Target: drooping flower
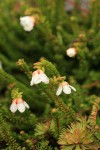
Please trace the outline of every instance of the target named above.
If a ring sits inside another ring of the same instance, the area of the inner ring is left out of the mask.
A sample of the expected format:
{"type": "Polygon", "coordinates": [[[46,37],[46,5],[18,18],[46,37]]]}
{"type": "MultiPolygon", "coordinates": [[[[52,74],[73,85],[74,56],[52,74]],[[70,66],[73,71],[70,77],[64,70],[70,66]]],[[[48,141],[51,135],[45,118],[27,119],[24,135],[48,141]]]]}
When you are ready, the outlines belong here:
{"type": "Polygon", "coordinates": [[[77,90],[72,86],[68,84],[69,83],[65,81],[61,83],[60,83],[58,88],[56,94],[58,97],[62,92],[62,91],[66,94],[70,94],[71,93],[71,89],[75,91],[77,90]]]}
{"type": "Polygon", "coordinates": [[[74,57],[76,54],[77,53],[75,48],[70,48],[66,50],[66,54],[70,57],[74,57]]]}
{"type": "Polygon", "coordinates": [[[49,79],[45,73],[41,70],[37,70],[32,73],[32,77],[30,85],[32,86],[34,84],[38,84],[42,82],[46,84],[50,83],[49,82],[49,79]]]}
{"type": "Polygon", "coordinates": [[[35,18],[32,16],[23,16],[25,17],[20,17],[20,23],[23,27],[25,31],[30,31],[34,28],[35,22],[35,18]]]}
{"type": "Polygon", "coordinates": [[[16,98],[15,100],[14,98],[10,107],[11,112],[14,113],[17,111],[18,108],[19,112],[23,113],[25,110],[25,108],[29,108],[29,106],[24,100],[20,98],[16,98]]]}

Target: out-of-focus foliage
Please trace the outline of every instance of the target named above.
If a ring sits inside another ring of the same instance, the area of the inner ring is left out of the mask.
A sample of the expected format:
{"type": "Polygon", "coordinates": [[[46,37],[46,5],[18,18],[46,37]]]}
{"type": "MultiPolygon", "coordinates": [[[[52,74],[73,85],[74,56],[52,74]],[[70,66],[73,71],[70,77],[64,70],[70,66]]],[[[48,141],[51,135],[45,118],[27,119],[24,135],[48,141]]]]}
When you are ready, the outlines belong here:
{"type": "Polygon", "coordinates": [[[100,14],[100,5],[98,0],[94,0],[90,1],[90,6],[88,12],[80,8],[77,0],[74,2],[75,6],[72,10],[67,12],[65,9],[65,0],[13,0],[4,0],[0,2],[0,67],[0,86],[0,149],[3,150],[55,150],[83,150],[87,149],[92,150],[98,150],[100,147],[100,98],[98,98],[100,95],[100,24],[99,18],[100,14]],[[12,99],[11,94],[12,88],[19,89],[23,94],[23,98],[30,105],[30,109],[21,114],[18,112],[12,114],[9,109],[12,99]],[[37,66],[46,71],[45,72],[50,79],[50,84],[48,85],[41,84],[32,87],[30,86],[31,74],[33,70],[33,63],[37,62],[41,58],[42,58],[39,63],[35,64],[35,69],[37,66]],[[66,75],[66,81],[67,81],[76,88],[77,92],[74,92],[69,95],[62,95],[58,97],[56,96],[56,92],[59,82],[64,80],[66,75]],[[27,33],[20,24],[20,17],[24,16],[36,16],[37,21],[33,30],[27,33]],[[75,57],[71,58],[66,55],[66,50],[72,46],[76,49],[77,53],[75,57]]]}

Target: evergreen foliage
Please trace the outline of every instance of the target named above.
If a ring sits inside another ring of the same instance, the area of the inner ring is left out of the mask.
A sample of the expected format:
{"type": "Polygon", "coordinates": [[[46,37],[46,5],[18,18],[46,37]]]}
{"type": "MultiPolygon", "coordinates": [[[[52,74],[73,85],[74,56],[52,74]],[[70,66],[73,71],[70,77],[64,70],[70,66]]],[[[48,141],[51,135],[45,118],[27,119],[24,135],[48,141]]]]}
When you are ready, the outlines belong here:
{"type": "MultiPolygon", "coordinates": [[[[98,0],[91,0],[88,12],[85,12],[78,7],[79,9],[75,8],[69,12],[64,9],[65,5],[65,0],[21,0],[4,0],[0,2],[0,11],[1,15],[0,24],[1,29],[0,36],[0,150],[88,150],[100,150],[100,70],[100,41],[100,23],[99,19],[100,13],[100,5],[98,0]],[[33,30],[29,32],[25,31],[20,24],[20,17],[24,16],[34,16],[35,20],[35,24],[33,30]],[[30,108],[23,113],[18,112],[14,113],[11,112],[10,106],[12,103],[15,110],[16,105],[19,109],[24,107],[25,101],[27,102],[30,108]],[[62,85],[66,81],[67,85],[67,89],[72,90],[70,95],[64,91],[59,96],[56,94],[58,87],[62,85]],[[71,47],[75,49],[75,55],[73,58],[66,56],[66,50],[71,47]],[[34,84],[30,86],[33,77],[35,77],[34,84]],[[41,76],[41,81],[37,81],[39,76],[41,76]],[[72,91],[75,86],[76,92],[72,91]],[[43,75],[45,76],[45,79],[43,83],[43,75]],[[45,80],[48,79],[48,84],[45,80]]],[[[76,0],[77,5],[80,2],[76,0]]]]}

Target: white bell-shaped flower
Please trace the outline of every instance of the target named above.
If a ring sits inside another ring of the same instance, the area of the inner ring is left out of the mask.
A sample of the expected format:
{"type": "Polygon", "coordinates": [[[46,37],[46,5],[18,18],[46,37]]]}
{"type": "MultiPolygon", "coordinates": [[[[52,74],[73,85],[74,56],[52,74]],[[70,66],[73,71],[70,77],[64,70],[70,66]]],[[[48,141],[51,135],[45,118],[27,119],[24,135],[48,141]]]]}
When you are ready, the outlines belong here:
{"type": "Polygon", "coordinates": [[[23,27],[25,31],[30,31],[34,28],[35,22],[35,18],[32,16],[23,16],[25,17],[20,17],[20,23],[23,27]]]}
{"type": "Polygon", "coordinates": [[[70,57],[75,57],[76,53],[77,53],[75,48],[70,48],[66,50],[66,54],[70,57]]]}
{"type": "Polygon", "coordinates": [[[49,79],[45,73],[41,70],[37,70],[32,73],[32,77],[30,85],[32,86],[34,84],[38,84],[42,82],[46,84],[50,83],[49,82],[49,79]]]}
{"type": "Polygon", "coordinates": [[[71,93],[71,89],[75,91],[77,90],[72,86],[68,84],[69,83],[65,81],[61,83],[60,84],[57,90],[56,95],[59,96],[62,92],[62,91],[66,94],[70,94],[71,93]]]}
{"type": "Polygon", "coordinates": [[[17,98],[13,100],[11,105],[10,108],[11,112],[14,113],[17,111],[18,108],[19,112],[23,113],[27,107],[28,109],[29,107],[29,106],[24,100],[20,98],[17,98]]]}

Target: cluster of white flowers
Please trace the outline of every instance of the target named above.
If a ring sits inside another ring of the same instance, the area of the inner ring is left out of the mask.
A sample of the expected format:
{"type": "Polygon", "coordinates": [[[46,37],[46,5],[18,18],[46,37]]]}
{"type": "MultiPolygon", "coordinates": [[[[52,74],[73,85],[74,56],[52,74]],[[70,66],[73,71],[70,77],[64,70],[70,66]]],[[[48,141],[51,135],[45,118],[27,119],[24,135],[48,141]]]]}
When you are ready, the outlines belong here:
{"type": "MultiPolygon", "coordinates": [[[[46,84],[50,83],[49,82],[49,79],[45,73],[41,70],[37,70],[32,73],[32,77],[30,85],[32,86],[34,84],[38,84],[42,82],[46,84]]],[[[71,89],[75,91],[77,90],[72,86],[67,83],[69,82],[63,81],[64,82],[60,83],[58,88],[56,94],[58,97],[62,92],[62,91],[66,94],[70,94],[71,93],[71,89]]]]}
{"type": "MultiPolygon", "coordinates": [[[[45,73],[41,70],[37,70],[32,73],[32,78],[30,84],[31,86],[35,84],[38,84],[42,82],[46,84],[50,83],[49,82],[49,79],[45,73]]],[[[24,100],[20,98],[17,98],[13,100],[11,105],[10,108],[11,112],[15,113],[17,110],[18,109],[22,114],[25,110],[25,108],[29,108],[29,106],[24,100]]],[[[71,89],[75,91],[77,90],[72,86],[67,83],[69,82],[64,81],[63,82],[59,84],[57,91],[55,94],[58,96],[62,93],[62,90],[65,94],[69,94],[71,93],[71,89]]]]}
{"type": "MultiPolygon", "coordinates": [[[[38,84],[42,82],[46,84],[50,83],[49,82],[49,79],[45,73],[41,70],[37,70],[32,73],[32,78],[30,84],[31,86],[35,84],[38,84]]],[[[25,108],[29,108],[29,106],[24,100],[20,98],[17,98],[13,100],[11,105],[10,108],[11,112],[15,113],[17,110],[18,109],[22,114],[25,110],[25,108]]],[[[23,27],[25,31],[30,31],[34,28],[35,22],[35,18],[32,16],[23,16],[25,17],[20,17],[20,23],[23,27]]],[[[76,91],[76,89],[72,86],[67,83],[69,82],[64,81],[63,82],[59,84],[57,91],[55,94],[58,96],[62,93],[62,90],[65,94],[69,94],[71,93],[71,89],[72,90],[76,91]]],[[[66,54],[70,57],[74,57],[76,54],[76,49],[74,48],[68,48],[70,49],[66,50],[66,54]]]]}
{"type": "MultiPolygon", "coordinates": [[[[25,17],[20,17],[20,23],[23,27],[25,31],[29,31],[33,30],[34,26],[35,26],[36,20],[34,16],[23,16],[25,17]]],[[[70,57],[75,57],[75,56],[77,53],[75,48],[73,47],[71,48],[70,48],[66,50],[66,54],[70,57]]]]}

